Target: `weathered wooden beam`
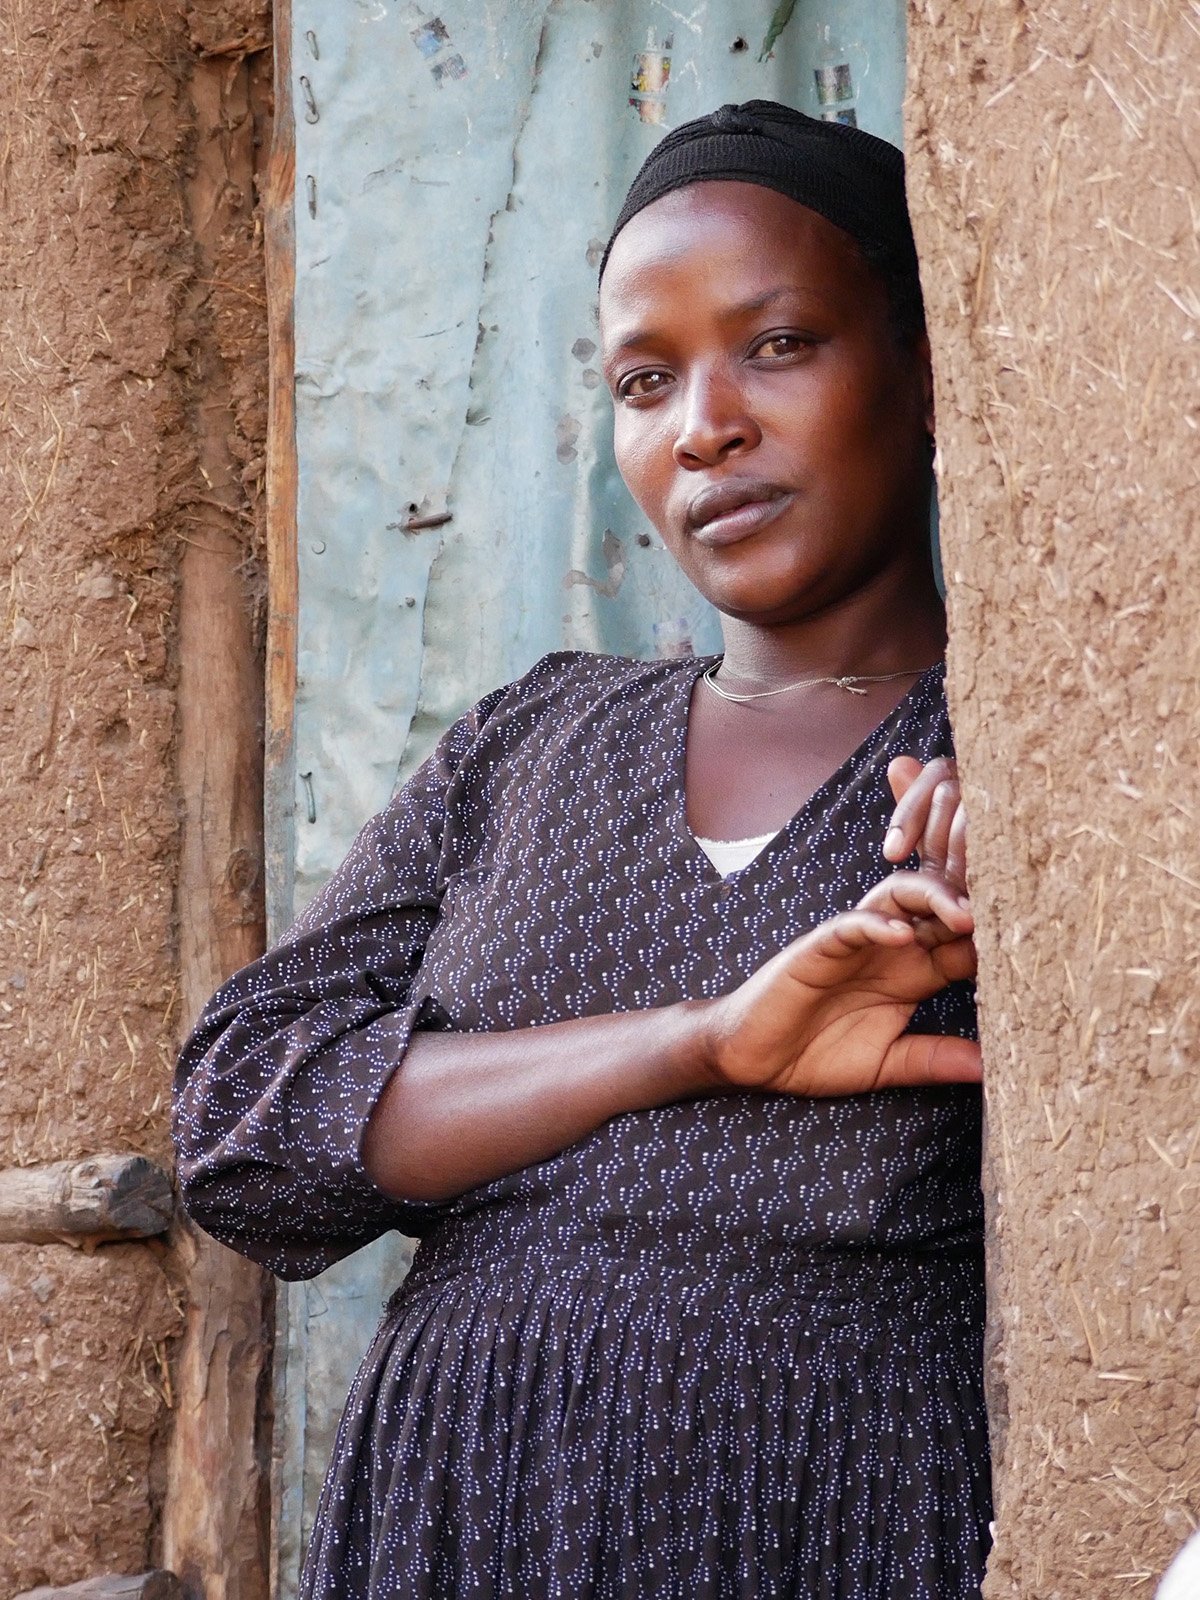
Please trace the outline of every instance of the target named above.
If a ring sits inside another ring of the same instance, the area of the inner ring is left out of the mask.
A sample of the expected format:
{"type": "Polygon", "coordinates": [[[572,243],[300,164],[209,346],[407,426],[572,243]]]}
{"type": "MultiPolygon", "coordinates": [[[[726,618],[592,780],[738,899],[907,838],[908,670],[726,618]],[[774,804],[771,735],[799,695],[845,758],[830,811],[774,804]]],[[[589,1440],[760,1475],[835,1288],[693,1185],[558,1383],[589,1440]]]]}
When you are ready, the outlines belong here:
{"type": "Polygon", "coordinates": [[[104,1576],[89,1579],[66,1586],[52,1586],[40,1587],[17,1596],[13,1600],[180,1600],[183,1592],[179,1581],[172,1572],[155,1570],[134,1576],[104,1576]]]}
{"type": "Polygon", "coordinates": [[[174,1205],[172,1186],[167,1174],[144,1156],[110,1154],[74,1161],[0,1170],[0,1243],[92,1242],[153,1236],[165,1232],[173,1219],[174,1205]]]}
{"type": "MultiPolygon", "coordinates": [[[[255,621],[254,582],[246,577],[248,547],[239,548],[230,531],[246,519],[215,514],[203,526],[203,550],[192,536],[181,555],[178,624],[178,769],[184,819],[179,881],[181,1020],[187,1028],[218,985],[261,953],[264,944],[263,859],[263,666],[255,621]]],[[[269,1388],[272,1288],[262,1270],[200,1234],[181,1216],[172,1236],[176,1264],[184,1273],[185,1330],[173,1357],[174,1408],[167,1453],[160,1559],[180,1575],[188,1600],[267,1600],[269,1563],[269,1388]]],[[[234,65],[223,59],[194,62],[189,88],[196,110],[197,164],[185,192],[203,303],[220,304],[211,286],[229,277],[230,240],[250,241],[260,223],[253,204],[261,179],[256,131],[265,129],[270,81],[262,55],[234,65]]],[[[225,504],[237,505],[241,465],[231,452],[228,416],[248,381],[259,382],[257,343],[246,366],[236,349],[219,345],[208,336],[195,391],[198,459],[225,504]]],[[[272,144],[264,219],[270,239],[292,194],[292,160],[280,151],[277,131],[272,144]]],[[[224,46],[219,17],[236,7],[191,7],[193,40],[208,48],[224,46]]],[[[271,354],[272,378],[277,364],[289,391],[294,381],[292,362],[271,354]]],[[[290,94],[290,63],[277,63],[276,94],[290,94]]],[[[276,494],[268,449],[267,508],[276,494]]],[[[275,590],[274,556],[267,533],[271,593],[275,590]]],[[[258,289],[248,275],[235,295],[258,289]]],[[[267,306],[272,334],[278,323],[267,306]]]]}

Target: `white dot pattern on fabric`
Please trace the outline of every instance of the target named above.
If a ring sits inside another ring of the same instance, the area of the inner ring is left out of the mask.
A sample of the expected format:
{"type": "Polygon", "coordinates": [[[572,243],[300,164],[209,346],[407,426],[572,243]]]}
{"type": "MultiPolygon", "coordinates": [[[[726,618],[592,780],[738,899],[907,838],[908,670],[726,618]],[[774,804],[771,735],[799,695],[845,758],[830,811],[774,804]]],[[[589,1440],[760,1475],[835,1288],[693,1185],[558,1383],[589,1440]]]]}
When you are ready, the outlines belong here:
{"type": "MultiPolygon", "coordinates": [[[[790,939],[854,903],[885,874],[886,763],[901,752],[926,760],[952,750],[939,668],[925,673],[900,705],[746,868],[723,880],[688,831],[683,782],[688,700],[704,661],[641,662],[559,653],[478,705],[357,840],[344,865],[280,944],[214,995],[180,1059],[175,1119],[187,1209],[211,1233],[286,1277],[309,1276],[390,1228],[422,1235],[414,1269],[389,1305],[346,1407],[304,1574],[311,1600],[425,1600],[508,1596],[531,1600],[966,1600],[979,1594],[991,1510],[982,1374],[980,1092],[968,1085],[820,1100],[737,1094],[617,1117],[560,1155],[439,1206],[394,1202],[372,1186],[358,1156],[364,1123],[415,1027],[490,1032],[719,994],[739,983],[790,939]]],[[[917,1031],[973,1034],[973,992],[956,984],[917,1010],[917,1031]]]]}

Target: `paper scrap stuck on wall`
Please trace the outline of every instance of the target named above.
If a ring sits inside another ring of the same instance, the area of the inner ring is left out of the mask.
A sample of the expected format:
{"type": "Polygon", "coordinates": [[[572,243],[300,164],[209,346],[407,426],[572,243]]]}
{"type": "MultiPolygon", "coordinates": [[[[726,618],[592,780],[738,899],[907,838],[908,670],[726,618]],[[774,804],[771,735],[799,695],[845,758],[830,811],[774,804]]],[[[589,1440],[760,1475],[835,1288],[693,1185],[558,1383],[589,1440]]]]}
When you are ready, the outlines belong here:
{"type": "Polygon", "coordinates": [[[659,48],[649,44],[647,49],[635,54],[631,74],[629,104],[637,113],[642,122],[658,125],[665,123],[671,68],[671,51],[673,47],[673,36],[667,36],[659,48]]]}

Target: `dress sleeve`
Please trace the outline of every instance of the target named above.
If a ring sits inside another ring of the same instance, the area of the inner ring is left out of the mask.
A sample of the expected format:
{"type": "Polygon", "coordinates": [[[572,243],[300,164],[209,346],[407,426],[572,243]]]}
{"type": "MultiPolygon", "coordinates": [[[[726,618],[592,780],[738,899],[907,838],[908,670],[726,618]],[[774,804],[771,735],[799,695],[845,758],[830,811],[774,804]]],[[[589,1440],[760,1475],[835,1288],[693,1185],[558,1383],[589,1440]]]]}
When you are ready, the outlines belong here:
{"type": "Polygon", "coordinates": [[[407,785],[363,828],[342,865],[277,946],[229,980],[210,1000],[181,1053],[175,1079],[174,1128],[180,1185],[185,1208],[202,1229],[285,1278],[309,1277],[387,1231],[426,1232],[439,1209],[436,1205],[392,1200],[370,1181],[359,1152],[368,1117],[423,1016],[410,998],[427,939],[438,917],[442,844],[455,775],[498,693],[455,725],[407,785]]]}

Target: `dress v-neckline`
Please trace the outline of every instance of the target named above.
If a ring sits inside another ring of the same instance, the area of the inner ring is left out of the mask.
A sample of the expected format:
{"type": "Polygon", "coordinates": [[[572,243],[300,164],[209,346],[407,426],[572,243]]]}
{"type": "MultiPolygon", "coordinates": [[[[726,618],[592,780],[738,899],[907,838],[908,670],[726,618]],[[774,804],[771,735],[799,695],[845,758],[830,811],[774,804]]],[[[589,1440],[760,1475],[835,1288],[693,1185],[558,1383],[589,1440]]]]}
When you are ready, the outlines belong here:
{"type": "Polygon", "coordinates": [[[924,670],[901,699],[811,794],[761,849],[744,867],[724,876],[703,849],[689,825],[687,815],[686,769],[688,737],[692,700],[702,674],[722,658],[719,654],[696,658],[689,672],[681,672],[678,680],[681,703],[672,755],[673,767],[671,786],[673,832],[697,868],[697,875],[710,881],[717,888],[743,881],[771,859],[802,823],[808,823],[834,792],[840,792],[858,768],[873,764],[876,754],[872,747],[878,742],[886,745],[888,736],[907,714],[911,703],[934,673],[940,674],[945,664],[939,661],[924,670]]]}

